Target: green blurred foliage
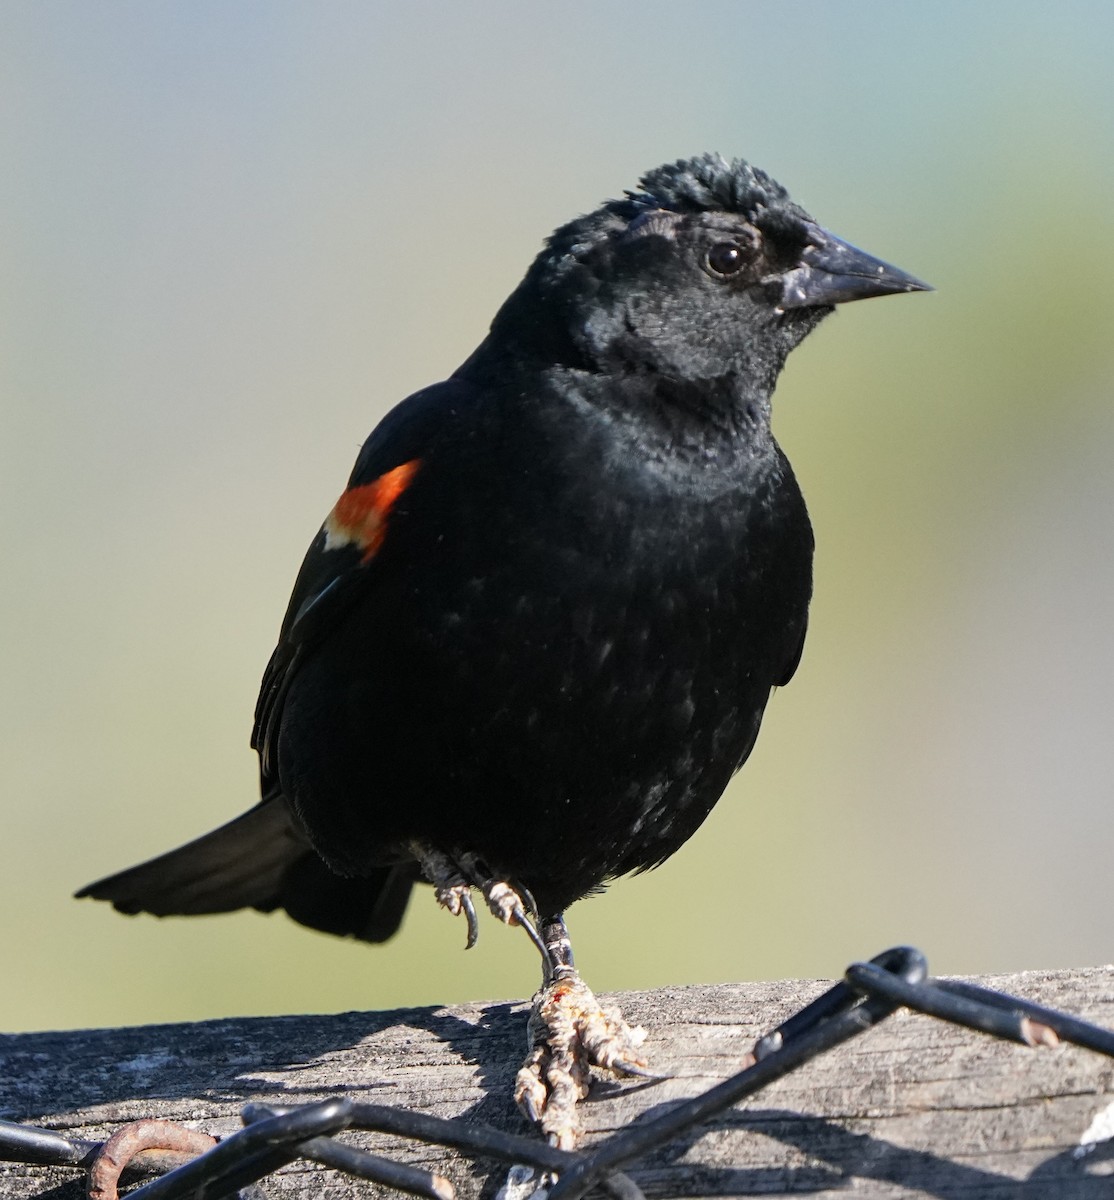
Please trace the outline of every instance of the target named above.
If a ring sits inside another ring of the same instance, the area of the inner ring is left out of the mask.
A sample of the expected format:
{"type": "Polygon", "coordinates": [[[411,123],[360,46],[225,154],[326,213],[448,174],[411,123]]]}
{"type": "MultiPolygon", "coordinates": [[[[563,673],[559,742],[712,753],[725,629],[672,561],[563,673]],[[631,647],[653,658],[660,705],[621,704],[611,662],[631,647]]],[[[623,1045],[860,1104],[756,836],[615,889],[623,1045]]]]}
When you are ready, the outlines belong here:
{"type": "Polygon", "coordinates": [[[574,908],[570,920],[584,971],[597,988],[831,973],[896,941],[919,943],[937,971],[1019,969],[1110,960],[1111,747],[1114,310],[1112,9],[1096,3],[997,6],[786,3],[479,5],[111,3],[6,6],[0,14],[0,518],[3,522],[0,878],[7,974],[0,1027],[23,1029],[527,996],[536,982],[536,958],[522,936],[485,921],[478,949],[463,953],[463,930],[419,893],[400,937],[384,948],[357,947],[252,914],[188,921],[129,920],[68,898],[75,886],[199,833],[252,803],[257,782],[247,740],[256,689],[303,549],[341,487],[360,440],[390,404],[463,360],[549,230],[664,160],[709,149],[751,157],[838,233],[934,282],[939,293],[848,307],[795,354],[777,396],[776,428],[808,496],[819,543],[812,631],[798,679],[773,699],[756,753],[702,831],[664,867],[574,908]]]}

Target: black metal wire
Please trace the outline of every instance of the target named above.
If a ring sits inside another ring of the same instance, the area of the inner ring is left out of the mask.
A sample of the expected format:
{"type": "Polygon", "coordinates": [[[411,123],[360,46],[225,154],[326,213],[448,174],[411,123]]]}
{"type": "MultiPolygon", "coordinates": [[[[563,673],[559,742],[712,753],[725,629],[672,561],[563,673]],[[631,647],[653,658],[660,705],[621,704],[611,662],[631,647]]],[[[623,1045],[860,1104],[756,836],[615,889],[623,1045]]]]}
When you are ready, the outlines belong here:
{"type": "Polygon", "coordinates": [[[37,1165],[74,1166],[83,1164],[88,1157],[98,1149],[101,1143],[68,1138],[54,1131],[12,1123],[5,1120],[0,1120],[0,1161],[9,1161],[37,1165]]]}
{"type": "MultiPolygon", "coordinates": [[[[734,1076],[689,1101],[680,1104],[655,1120],[617,1132],[569,1169],[549,1192],[549,1200],[576,1200],[597,1184],[609,1171],[669,1141],[785,1075],[812,1058],[857,1035],[889,1016],[900,1004],[884,996],[866,997],[840,982],[759,1041],[752,1053],[753,1063],[734,1076]]],[[[902,947],[884,952],[871,961],[884,973],[899,972],[907,980],[923,981],[927,970],[924,958],[916,949],[902,947]]]]}
{"type": "Polygon", "coordinates": [[[342,1129],[350,1102],[343,1098],[332,1098],[287,1110],[279,1116],[258,1120],[226,1138],[205,1154],[133,1191],[129,1197],[145,1200],[184,1200],[188,1197],[209,1200],[232,1194],[301,1156],[299,1144],[342,1129]]]}
{"type": "Polygon", "coordinates": [[[360,1178],[368,1180],[412,1194],[426,1197],[430,1200],[453,1200],[455,1193],[448,1181],[430,1172],[394,1162],[389,1159],[368,1153],[326,1137],[322,1136],[297,1144],[299,1157],[303,1157],[360,1178]]]}
{"type": "MultiPolygon", "coordinates": [[[[573,1156],[527,1135],[509,1134],[489,1126],[466,1124],[458,1120],[437,1117],[415,1111],[352,1101],[344,1099],[344,1124],[337,1127],[392,1134],[414,1140],[461,1150],[476,1156],[493,1156],[555,1172],[568,1168],[573,1156]]],[[[242,1111],[245,1122],[253,1122],[263,1118],[280,1117],[301,1109],[251,1104],[242,1111]]]]}
{"type": "MultiPolygon", "coordinates": [[[[131,1192],[128,1200],[212,1200],[231,1195],[290,1162],[305,1159],[430,1200],[452,1200],[452,1185],[437,1175],[369,1153],[334,1139],[343,1130],[375,1131],[456,1149],[476,1158],[494,1158],[531,1167],[552,1200],[577,1200],[593,1187],[601,1187],[618,1200],[645,1200],[636,1184],[618,1169],[704,1122],[828,1050],[868,1030],[901,1006],[1000,1038],[1031,1045],[1053,1045],[1060,1039],[1114,1058],[1114,1032],[1020,998],[960,981],[928,979],[925,958],[916,948],[898,947],[848,968],[845,978],[755,1043],[743,1071],[654,1119],[616,1132],[588,1152],[568,1153],[530,1137],[506,1133],[493,1127],[341,1098],[288,1108],[249,1103],[242,1111],[244,1127],[199,1157],[131,1192]]],[[[104,1143],[69,1138],[54,1131],[0,1121],[0,1159],[39,1165],[88,1167],[104,1143]]]]}
{"type": "Polygon", "coordinates": [[[1114,1032],[1053,1009],[1039,1005],[1027,1000],[958,980],[934,980],[935,987],[993,1007],[1003,1007],[1013,1009],[1052,1029],[1060,1039],[1114,1058],[1114,1032]]]}

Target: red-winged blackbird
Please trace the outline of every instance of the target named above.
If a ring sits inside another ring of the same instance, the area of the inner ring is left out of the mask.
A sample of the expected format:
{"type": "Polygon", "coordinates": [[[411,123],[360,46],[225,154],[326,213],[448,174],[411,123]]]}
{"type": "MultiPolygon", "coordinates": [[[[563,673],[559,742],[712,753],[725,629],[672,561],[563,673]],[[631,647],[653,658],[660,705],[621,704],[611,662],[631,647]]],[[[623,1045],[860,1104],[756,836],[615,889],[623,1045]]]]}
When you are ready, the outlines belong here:
{"type": "Polygon", "coordinates": [[[582,1087],[586,1061],[623,1070],[640,1065],[629,1029],[598,1012],[585,988],[573,1022],[588,1041],[612,1039],[590,1053],[553,1033],[553,1010],[577,984],[561,913],[613,877],[659,865],[698,828],[752,748],[771,689],[790,680],[801,656],[811,589],[812,529],[791,467],[770,432],[770,397],[788,353],[840,302],[927,286],[826,233],[768,176],[743,162],[705,156],[652,170],[635,191],[557,230],[494,319],[485,341],[451,377],[404,400],[368,437],[346,488],[307,553],[259,697],[253,743],[259,753],[263,802],[236,820],[188,845],[83,889],[126,913],[183,914],[282,907],[299,923],[376,942],[397,929],[412,885],[424,876],[476,936],[470,884],[504,920],[524,924],[542,949],[548,988],[538,995],[535,1051],[519,1082],[519,1099],[559,1141],[570,1137],[567,1094],[552,1100],[543,1081],[549,1068],[575,1056],[565,1092],[582,1087]]]}

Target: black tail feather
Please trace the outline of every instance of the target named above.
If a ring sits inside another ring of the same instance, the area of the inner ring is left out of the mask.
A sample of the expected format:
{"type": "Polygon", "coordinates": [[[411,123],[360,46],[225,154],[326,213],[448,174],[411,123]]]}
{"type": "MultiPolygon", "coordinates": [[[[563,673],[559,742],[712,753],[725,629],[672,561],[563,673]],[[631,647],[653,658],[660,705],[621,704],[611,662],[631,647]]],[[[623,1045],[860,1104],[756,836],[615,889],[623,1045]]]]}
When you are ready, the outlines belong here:
{"type": "Polygon", "coordinates": [[[296,921],[315,929],[372,942],[385,941],[398,929],[416,875],[413,864],[379,868],[367,876],[347,878],[334,874],[314,851],[296,825],[284,798],[267,800],[227,824],[168,853],[84,887],[75,895],[110,901],[118,911],[130,914],[145,912],[158,916],[222,913],[248,907],[267,912],[282,908],[296,921]]]}

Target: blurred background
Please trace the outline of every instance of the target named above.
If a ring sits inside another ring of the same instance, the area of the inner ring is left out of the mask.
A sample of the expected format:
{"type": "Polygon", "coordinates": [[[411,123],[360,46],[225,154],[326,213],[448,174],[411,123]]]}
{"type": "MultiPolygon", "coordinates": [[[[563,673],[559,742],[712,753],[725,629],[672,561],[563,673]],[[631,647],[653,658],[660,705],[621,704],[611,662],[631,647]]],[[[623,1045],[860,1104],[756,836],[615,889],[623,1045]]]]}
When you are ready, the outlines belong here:
{"type": "Polygon", "coordinates": [[[400,937],[382,949],[356,946],[259,914],[158,922],[69,898],[75,887],[196,835],[254,803],[257,768],[247,744],[256,692],[303,551],[342,487],[361,440],[391,404],[460,364],[549,231],[665,161],[707,150],[747,157],[774,175],[831,230],[937,285],[937,293],[848,306],[794,354],[775,401],[775,429],[805,489],[819,542],[811,635],[797,679],[773,698],[755,755],[701,831],[666,866],[575,907],[569,919],[581,966],[596,989],[835,973],[897,941],[921,945],[937,973],[1101,964],[1114,959],[1111,680],[1114,676],[1114,5],[739,2],[389,4],[66,2],[0,7],[0,522],[0,903],[5,974],[0,1027],[13,1030],[527,997],[536,985],[537,957],[523,936],[485,919],[478,948],[464,953],[464,929],[418,893],[400,937]]]}

